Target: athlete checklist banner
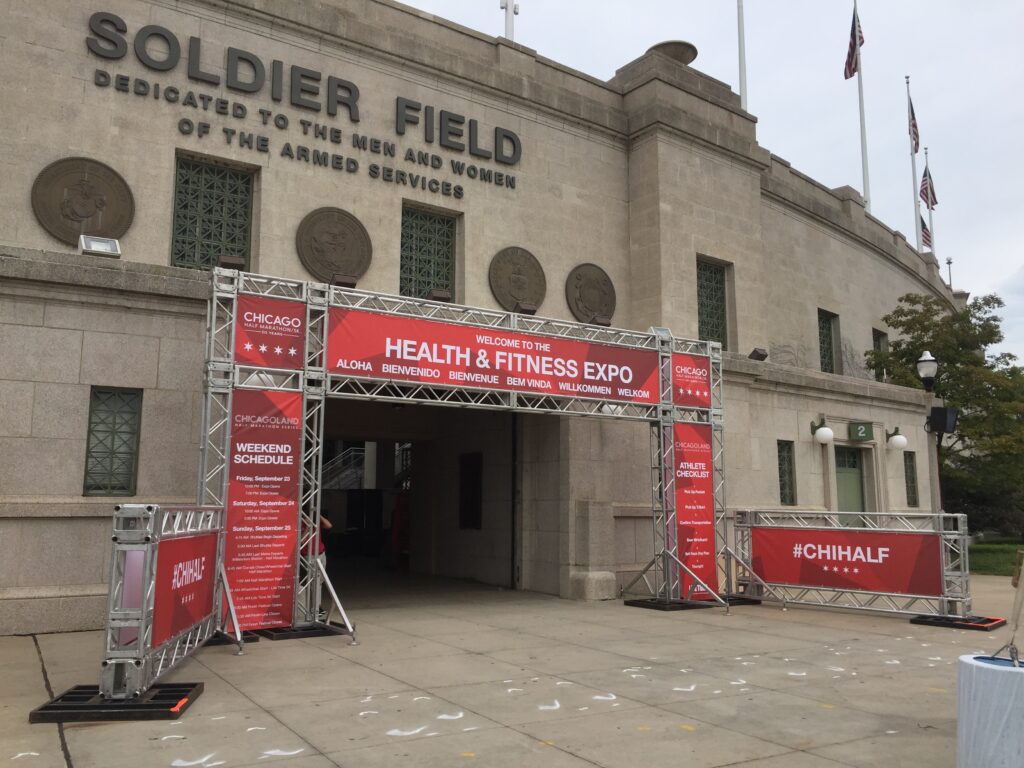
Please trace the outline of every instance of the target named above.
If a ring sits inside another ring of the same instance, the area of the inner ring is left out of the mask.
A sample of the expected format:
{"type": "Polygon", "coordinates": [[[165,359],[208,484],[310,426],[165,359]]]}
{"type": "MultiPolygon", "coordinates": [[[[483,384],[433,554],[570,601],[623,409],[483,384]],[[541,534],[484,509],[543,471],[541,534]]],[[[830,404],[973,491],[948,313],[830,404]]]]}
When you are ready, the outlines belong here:
{"type": "MultiPolygon", "coordinates": [[[[710,425],[677,423],[673,426],[674,449],[675,493],[679,558],[713,593],[718,591],[714,505],[712,445],[712,429],[710,425]]],[[[686,600],[690,587],[694,587],[690,599],[713,599],[711,593],[695,582],[685,570],[680,569],[681,595],[686,600]]]]}
{"type": "Polygon", "coordinates": [[[286,626],[292,624],[299,508],[299,475],[301,471],[302,431],[302,394],[293,392],[236,389],[232,396],[225,568],[241,628],[245,630],[286,626]]]}
{"type": "Polygon", "coordinates": [[[380,380],[401,381],[569,397],[580,397],[619,402],[656,403],[660,400],[657,353],[653,351],[468,326],[341,308],[329,309],[328,366],[329,373],[380,380]]]}
{"type": "Polygon", "coordinates": [[[234,350],[236,364],[291,370],[303,369],[305,362],[306,302],[242,294],[237,298],[234,350]]]}
{"type": "Polygon", "coordinates": [[[150,647],[155,648],[198,623],[211,614],[213,610],[217,550],[219,534],[214,532],[199,535],[161,540],[158,545],[151,641],[150,647]]]}
{"type": "Polygon", "coordinates": [[[751,564],[755,573],[768,583],[914,595],[939,596],[943,595],[943,576],[940,535],[931,533],[890,532],[853,529],[755,528],[751,532],[751,564]]]}

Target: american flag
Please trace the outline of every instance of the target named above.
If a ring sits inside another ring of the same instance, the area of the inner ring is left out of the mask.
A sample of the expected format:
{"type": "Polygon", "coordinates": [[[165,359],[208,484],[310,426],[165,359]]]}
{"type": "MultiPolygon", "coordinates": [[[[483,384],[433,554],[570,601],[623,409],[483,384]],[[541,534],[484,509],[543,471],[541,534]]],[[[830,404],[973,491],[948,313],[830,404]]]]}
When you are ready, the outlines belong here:
{"type": "Polygon", "coordinates": [[[920,220],[922,243],[925,247],[932,249],[932,238],[931,233],[925,223],[924,218],[919,216],[920,220]]]}
{"type": "Polygon", "coordinates": [[[919,152],[920,140],[919,130],[912,102],[908,93],[909,117],[909,133],[911,138],[912,148],[912,153],[915,154],[919,152]]]}
{"type": "Polygon", "coordinates": [[[930,171],[926,164],[922,177],[920,188],[920,198],[925,202],[928,209],[934,209],[937,205],[937,199],[930,171]]]}
{"type": "Polygon", "coordinates": [[[853,17],[849,47],[844,72],[844,78],[849,79],[858,72],[859,62],[859,47],[864,45],[865,41],[856,8],[855,6],[853,17]]]}

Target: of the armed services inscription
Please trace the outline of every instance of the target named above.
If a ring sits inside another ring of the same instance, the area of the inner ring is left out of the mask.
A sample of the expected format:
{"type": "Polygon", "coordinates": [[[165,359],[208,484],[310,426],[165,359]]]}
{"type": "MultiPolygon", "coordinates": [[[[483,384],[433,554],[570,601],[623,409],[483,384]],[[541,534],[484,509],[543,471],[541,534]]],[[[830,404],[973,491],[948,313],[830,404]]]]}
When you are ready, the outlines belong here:
{"type": "Polygon", "coordinates": [[[296,234],[296,247],[301,263],[320,282],[333,283],[336,277],[358,279],[368,270],[372,256],[372,245],[367,230],[355,216],[341,209],[330,207],[324,207],[307,214],[299,225],[296,234]]]}
{"type": "Polygon", "coordinates": [[[37,176],[30,191],[33,211],[38,221],[47,232],[62,242],[77,246],[81,234],[113,238],[120,238],[126,233],[134,218],[134,200],[129,186],[117,172],[103,163],[88,158],[74,157],[59,160],[45,167],[37,176]]]}
{"type": "Polygon", "coordinates": [[[514,246],[502,249],[492,259],[488,273],[490,288],[495,298],[504,309],[511,311],[527,308],[532,308],[534,312],[542,303],[546,294],[546,280],[542,266],[532,253],[523,248],[514,246]]]}
{"type": "Polygon", "coordinates": [[[616,303],[616,297],[613,283],[605,271],[597,265],[586,263],[574,268],[567,277],[565,289],[568,306],[576,319],[585,323],[609,324],[614,314],[616,303]]]}

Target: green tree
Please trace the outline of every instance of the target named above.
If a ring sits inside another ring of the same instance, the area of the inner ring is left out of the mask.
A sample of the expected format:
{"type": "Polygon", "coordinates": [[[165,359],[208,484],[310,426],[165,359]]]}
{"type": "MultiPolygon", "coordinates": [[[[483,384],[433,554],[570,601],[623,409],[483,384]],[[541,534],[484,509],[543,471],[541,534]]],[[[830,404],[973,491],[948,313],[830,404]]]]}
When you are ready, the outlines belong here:
{"type": "Polygon", "coordinates": [[[931,296],[907,293],[884,319],[897,336],[886,349],[866,352],[867,366],[896,385],[922,387],[916,373],[916,359],[928,349],[940,362],[936,393],[947,405],[961,409],[956,434],[945,436],[941,449],[943,502],[946,511],[968,513],[972,530],[993,527],[1016,533],[1024,532],[1024,372],[1011,354],[986,355],[987,348],[1002,341],[1001,318],[994,313],[1005,305],[995,294],[973,298],[963,309],[951,310],[948,304],[931,296]]]}

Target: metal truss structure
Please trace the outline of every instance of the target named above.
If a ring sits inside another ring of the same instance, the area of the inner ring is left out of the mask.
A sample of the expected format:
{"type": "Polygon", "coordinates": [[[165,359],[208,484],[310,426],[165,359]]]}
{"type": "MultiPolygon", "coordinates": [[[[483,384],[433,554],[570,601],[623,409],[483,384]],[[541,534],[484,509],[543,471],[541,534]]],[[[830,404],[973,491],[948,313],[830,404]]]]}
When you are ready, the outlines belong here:
{"type": "Polygon", "coordinates": [[[622,592],[628,595],[634,586],[642,581],[652,599],[663,604],[691,602],[693,587],[700,586],[718,603],[728,607],[728,602],[700,578],[682,561],[679,551],[675,480],[676,459],[675,454],[674,425],[679,422],[708,424],[712,431],[712,463],[715,549],[719,583],[726,585],[726,595],[731,591],[731,568],[729,564],[728,530],[724,494],[723,396],[722,389],[722,349],[719,343],[674,339],[666,329],[655,329],[658,344],[661,399],[656,420],[651,421],[651,466],[652,510],[654,522],[654,556],[633,580],[623,587],[622,592]],[[703,355],[709,358],[711,403],[711,410],[679,407],[673,404],[672,365],[674,353],[703,355]],[[682,572],[690,576],[690,594],[682,594],[682,572]]]}
{"type": "Polygon", "coordinates": [[[790,604],[858,609],[908,615],[969,616],[971,608],[969,583],[968,532],[966,516],[961,514],[933,513],[851,513],[790,510],[783,511],[741,510],[736,513],[735,529],[737,546],[737,582],[745,595],[790,604]],[[943,594],[939,596],[926,596],[897,593],[839,589],[763,582],[748,564],[752,558],[751,533],[754,528],[850,529],[850,527],[894,533],[933,533],[940,538],[943,575],[943,594]]]}
{"type": "MultiPolygon", "coordinates": [[[[297,628],[314,624],[323,576],[315,562],[319,538],[322,453],[325,398],[408,403],[644,421],[650,423],[660,445],[655,455],[653,498],[655,548],[661,563],[650,591],[659,598],[679,600],[679,570],[669,562],[679,563],[675,510],[672,424],[676,421],[711,424],[714,436],[715,518],[718,552],[726,553],[722,437],[722,393],[721,346],[714,342],[674,339],[666,328],[640,332],[359,290],[220,269],[212,271],[212,296],[209,304],[206,385],[198,496],[200,502],[226,504],[229,458],[231,392],[240,388],[302,392],[304,421],[294,622],[297,628]],[[596,398],[526,393],[364,378],[327,373],[327,316],[331,306],[488,329],[497,329],[658,352],[660,362],[661,394],[660,403],[614,403],[596,398]],[[304,301],[307,309],[306,364],[303,370],[282,370],[236,365],[233,358],[237,297],[243,294],[304,301]],[[672,405],[672,352],[710,357],[712,409],[685,408],[672,405]]],[[[350,633],[354,631],[342,609],[342,617],[350,633]]]]}
{"type": "MultiPolygon", "coordinates": [[[[104,654],[101,672],[100,693],[107,699],[127,699],[137,697],[222,628],[220,619],[225,608],[233,623],[236,614],[220,568],[214,576],[215,589],[212,611],[197,623],[155,648],[151,647],[158,547],[161,541],[209,533],[218,534],[217,563],[223,560],[225,517],[223,506],[162,507],[157,505],[126,504],[117,506],[113,518],[113,544],[104,654]]],[[[241,649],[241,634],[234,623],[235,633],[241,649]]]]}

